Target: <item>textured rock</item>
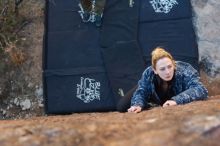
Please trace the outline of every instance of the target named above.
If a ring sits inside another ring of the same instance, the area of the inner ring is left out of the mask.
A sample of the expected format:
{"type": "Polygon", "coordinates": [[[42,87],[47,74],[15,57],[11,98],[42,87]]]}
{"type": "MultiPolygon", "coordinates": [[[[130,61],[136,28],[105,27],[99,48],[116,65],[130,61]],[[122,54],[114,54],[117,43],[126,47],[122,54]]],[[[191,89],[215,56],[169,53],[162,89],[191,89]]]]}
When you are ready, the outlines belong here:
{"type": "Polygon", "coordinates": [[[80,146],[145,146],[206,146],[219,146],[220,122],[220,96],[209,97],[209,100],[195,102],[188,104],[165,108],[157,107],[150,110],[146,110],[138,114],[130,113],[120,113],[116,112],[102,113],[86,113],[61,116],[38,117],[24,120],[8,120],[0,121],[0,130],[2,134],[0,136],[0,146],[6,146],[10,145],[17,146],[39,146],[43,145],[52,146],[61,146],[59,145],[71,146],[75,145],[80,146]]]}
{"type": "Polygon", "coordinates": [[[194,19],[195,28],[197,35],[198,39],[198,43],[200,58],[200,60],[204,68],[206,73],[208,73],[208,75],[212,77],[216,77],[216,78],[220,76],[220,28],[219,30],[220,22],[220,16],[219,18],[220,12],[220,1],[218,0],[191,0],[195,16],[194,19]]]}
{"type": "Polygon", "coordinates": [[[26,110],[31,108],[31,101],[29,99],[25,99],[25,100],[20,102],[20,107],[21,105],[22,110],[26,110]]]}

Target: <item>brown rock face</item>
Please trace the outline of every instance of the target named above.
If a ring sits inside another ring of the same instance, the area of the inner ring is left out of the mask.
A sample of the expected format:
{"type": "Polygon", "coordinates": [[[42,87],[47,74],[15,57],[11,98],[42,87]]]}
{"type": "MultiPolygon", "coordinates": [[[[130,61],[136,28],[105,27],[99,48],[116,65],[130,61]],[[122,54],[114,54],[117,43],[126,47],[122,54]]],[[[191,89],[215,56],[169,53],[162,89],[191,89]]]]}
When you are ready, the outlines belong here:
{"type": "Polygon", "coordinates": [[[91,113],[75,114],[63,116],[57,116],[39,117],[31,119],[21,120],[8,120],[0,121],[0,130],[2,134],[0,136],[0,145],[3,146],[9,145],[18,146],[39,146],[46,145],[59,146],[63,145],[68,146],[120,146],[124,145],[129,146],[188,146],[218,146],[218,139],[220,135],[220,96],[213,96],[208,99],[210,100],[193,102],[188,104],[165,108],[157,107],[150,110],[146,110],[138,114],[128,113],[109,112],[107,113],[91,113]]]}

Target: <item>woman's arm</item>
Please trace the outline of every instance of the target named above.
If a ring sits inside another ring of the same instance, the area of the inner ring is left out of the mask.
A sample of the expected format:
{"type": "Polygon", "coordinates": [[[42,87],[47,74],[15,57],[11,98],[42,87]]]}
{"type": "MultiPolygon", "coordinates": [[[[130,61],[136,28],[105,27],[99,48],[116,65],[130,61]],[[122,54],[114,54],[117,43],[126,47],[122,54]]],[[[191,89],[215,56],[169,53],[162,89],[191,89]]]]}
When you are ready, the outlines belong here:
{"type": "Polygon", "coordinates": [[[141,112],[142,108],[139,106],[131,106],[128,110],[128,112],[134,113],[138,113],[141,112]]]}
{"type": "Polygon", "coordinates": [[[197,100],[203,100],[207,98],[208,96],[208,91],[200,81],[200,78],[198,73],[195,69],[190,66],[189,67],[188,66],[184,72],[184,77],[182,83],[186,86],[185,88],[186,90],[175,96],[171,98],[172,100],[176,101],[177,104],[183,104],[191,102],[197,100]]]}
{"type": "Polygon", "coordinates": [[[138,87],[134,93],[131,100],[131,108],[132,106],[139,107],[142,109],[143,109],[146,103],[148,97],[150,93],[151,83],[152,85],[151,80],[152,73],[151,70],[152,70],[150,67],[146,69],[143,73],[141,78],[138,83],[138,87]]]}

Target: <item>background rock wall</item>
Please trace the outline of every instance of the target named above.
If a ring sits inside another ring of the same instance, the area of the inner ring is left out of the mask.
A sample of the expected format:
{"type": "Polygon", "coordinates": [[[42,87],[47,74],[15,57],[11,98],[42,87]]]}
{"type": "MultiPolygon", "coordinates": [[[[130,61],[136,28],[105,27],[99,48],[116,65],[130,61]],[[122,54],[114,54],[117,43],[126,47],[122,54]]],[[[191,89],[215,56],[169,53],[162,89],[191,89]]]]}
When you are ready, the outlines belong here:
{"type": "Polygon", "coordinates": [[[199,49],[200,59],[201,68],[206,72],[209,77],[218,79],[220,75],[220,0],[191,0],[194,12],[194,20],[195,28],[198,40],[198,45],[199,49]]]}

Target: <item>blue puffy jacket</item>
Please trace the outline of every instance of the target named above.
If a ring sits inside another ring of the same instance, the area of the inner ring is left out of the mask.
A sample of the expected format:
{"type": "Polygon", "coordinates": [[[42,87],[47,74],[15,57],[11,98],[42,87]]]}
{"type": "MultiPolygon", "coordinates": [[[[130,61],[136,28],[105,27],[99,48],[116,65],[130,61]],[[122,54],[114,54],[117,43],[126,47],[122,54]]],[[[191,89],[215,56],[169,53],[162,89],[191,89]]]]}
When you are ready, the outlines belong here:
{"type": "MultiPolygon", "coordinates": [[[[197,100],[202,100],[207,98],[208,96],[208,91],[200,81],[199,73],[189,64],[181,61],[176,61],[176,66],[173,83],[171,88],[173,91],[175,96],[171,97],[171,101],[172,100],[176,101],[177,104],[183,104],[191,102],[197,100]]],[[[157,94],[155,90],[154,79],[156,75],[153,70],[152,66],[150,66],[143,72],[142,77],[139,81],[137,90],[135,91],[131,100],[131,106],[139,106],[143,108],[153,99],[153,101],[156,101],[156,104],[160,104],[161,100],[157,94]]]]}

